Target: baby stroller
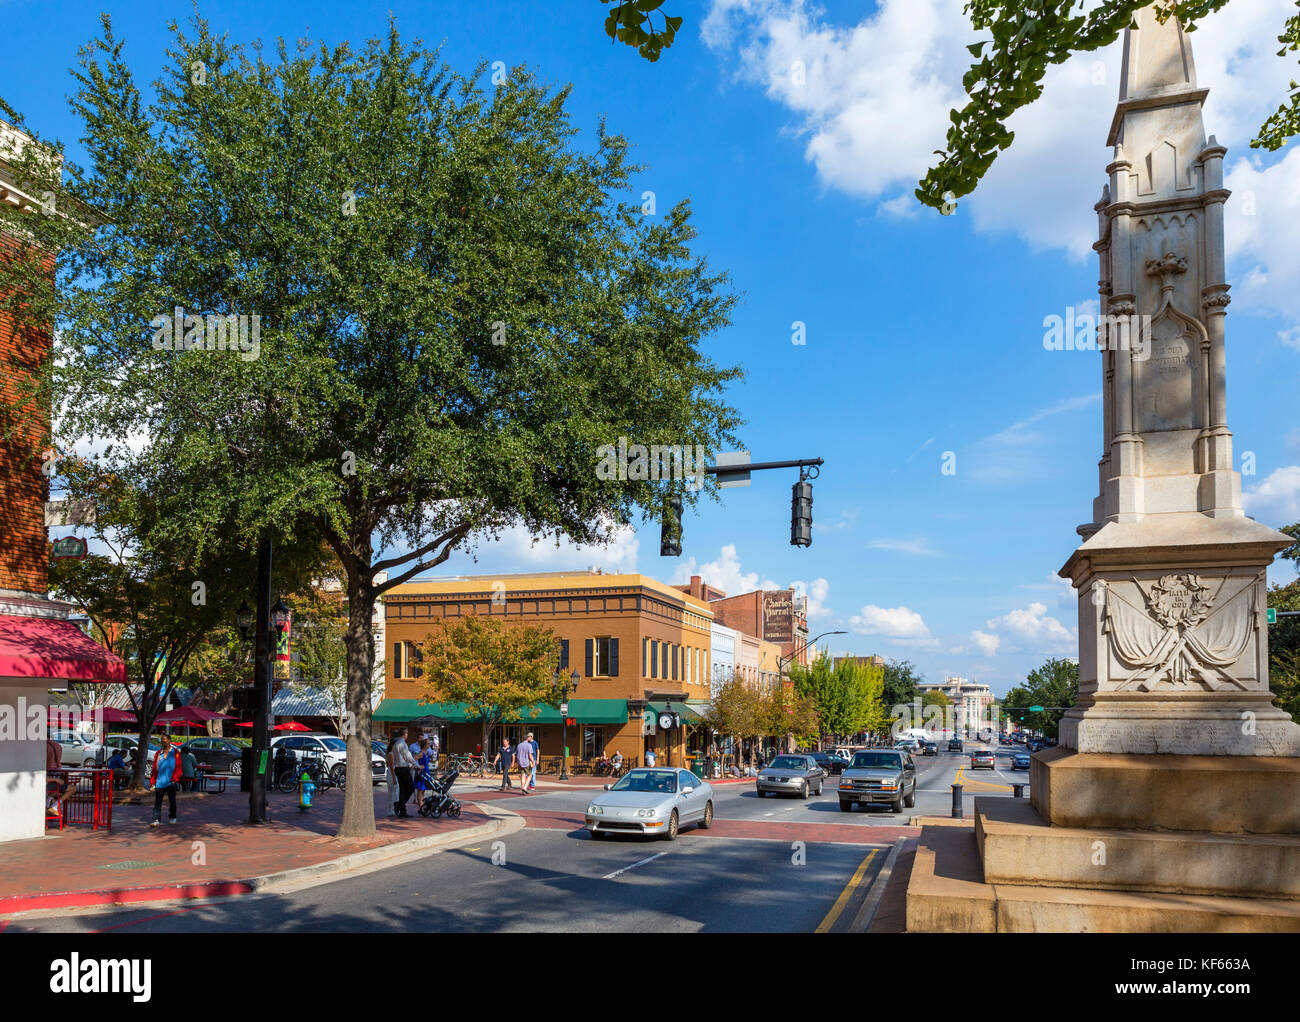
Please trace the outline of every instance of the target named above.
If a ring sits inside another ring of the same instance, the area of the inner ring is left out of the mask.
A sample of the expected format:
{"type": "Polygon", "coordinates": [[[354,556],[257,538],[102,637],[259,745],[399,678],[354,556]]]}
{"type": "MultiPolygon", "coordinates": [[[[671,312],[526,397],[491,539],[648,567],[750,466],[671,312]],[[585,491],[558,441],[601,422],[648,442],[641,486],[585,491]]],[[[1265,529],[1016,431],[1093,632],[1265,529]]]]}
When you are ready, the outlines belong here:
{"type": "Polygon", "coordinates": [[[418,813],[428,818],[437,818],[445,814],[452,818],[458,818],[461,814],[461,804],[449,794],[450,788],[459,775],[459,771],[454,769],[440,778],[434,779],[426,768],[422,778],[428,794],[419,806],[418,813]]]}

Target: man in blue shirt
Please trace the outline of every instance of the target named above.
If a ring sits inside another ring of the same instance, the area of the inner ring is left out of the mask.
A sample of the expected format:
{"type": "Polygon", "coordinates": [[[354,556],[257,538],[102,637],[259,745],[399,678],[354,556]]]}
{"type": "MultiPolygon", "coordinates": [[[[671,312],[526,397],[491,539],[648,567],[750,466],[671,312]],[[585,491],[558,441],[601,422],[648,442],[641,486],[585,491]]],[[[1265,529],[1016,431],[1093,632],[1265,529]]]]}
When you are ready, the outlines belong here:
{"type": "Polygon", "coordinates": [[[178,751],[172,744],[169,736],[162,736],[160,749],[153,763],[150,781],[151,787],[155,792],[155,804],[151,826],[159,826],[162,801],[165,793],[169,803],[169,824],[177,823],[176,794],[177,785],[182,772],[178,751]]]}

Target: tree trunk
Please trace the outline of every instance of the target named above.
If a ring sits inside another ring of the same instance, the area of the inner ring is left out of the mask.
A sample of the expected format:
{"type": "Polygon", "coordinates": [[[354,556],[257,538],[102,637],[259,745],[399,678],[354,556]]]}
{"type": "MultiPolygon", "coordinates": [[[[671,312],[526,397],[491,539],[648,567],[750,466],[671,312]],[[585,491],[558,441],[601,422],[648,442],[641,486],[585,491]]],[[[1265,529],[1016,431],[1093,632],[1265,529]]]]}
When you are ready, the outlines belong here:
{"type": "Polygon", "coordinates": [[[370,578],[370,552],[368,543],[357,560],[345,565],[348,590],[348,621],[345,641],[347,651],[346,714],[342,731],[347,744],[346,786],[342,819],[336,837],[352,839],[371,837],[376,833],[371,763],[371,699],[375,650],[372,632],[372,620],[376,598],[370,578]]]}

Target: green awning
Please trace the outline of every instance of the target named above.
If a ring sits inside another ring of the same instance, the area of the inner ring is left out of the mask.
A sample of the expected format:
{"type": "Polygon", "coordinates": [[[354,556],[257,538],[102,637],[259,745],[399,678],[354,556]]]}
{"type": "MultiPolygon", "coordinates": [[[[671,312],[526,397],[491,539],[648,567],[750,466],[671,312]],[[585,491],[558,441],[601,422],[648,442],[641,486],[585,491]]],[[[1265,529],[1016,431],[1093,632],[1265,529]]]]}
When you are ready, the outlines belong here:
{"type": "MultiPolygon", "coordinates": [[[[679,713],[684,723],[693,724],[703,722],[704,718],[701,712],[688,701],[675,701],[671,703],[672,712],[679,713]]],[[[669,710],[669,703],[652,701],[647,703],[647,710],[655,714],[669,710]]]]}
{"type": "MultiPolygon", "coordinates": [[[[386,698],[372,714],[372,720],[378,722],[407,722],[431,715],[450,723],[465,723],[477,720],[463,703],[426,703],[416,699],[400,699],[386,698]]],[[[584,724],[625,724],[628,718],[627,701],[616,699],[569,700],[569,716],[584,724]]],[[[523,711],[507,722],[530,724],[560,724],[564,719],[556,706],[534,706],[523,711]]]]}

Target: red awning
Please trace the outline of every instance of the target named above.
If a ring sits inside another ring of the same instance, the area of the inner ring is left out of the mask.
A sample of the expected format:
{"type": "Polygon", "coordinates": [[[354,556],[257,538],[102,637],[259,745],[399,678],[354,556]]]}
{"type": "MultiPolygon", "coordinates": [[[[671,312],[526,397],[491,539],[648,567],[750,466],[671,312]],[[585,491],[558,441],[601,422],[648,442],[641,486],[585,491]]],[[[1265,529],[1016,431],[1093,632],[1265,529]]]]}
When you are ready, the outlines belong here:
{"type": "Polygon", "coordinates": [[[28,682],[33,680],[116,683],[126,684],[127,676],[124,662],[88,637],[74,624],[66,620],[0,614],[0,682],[28,682]]]}

